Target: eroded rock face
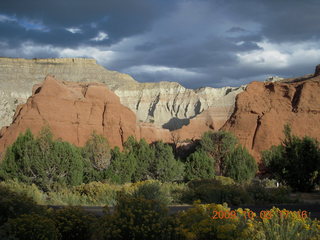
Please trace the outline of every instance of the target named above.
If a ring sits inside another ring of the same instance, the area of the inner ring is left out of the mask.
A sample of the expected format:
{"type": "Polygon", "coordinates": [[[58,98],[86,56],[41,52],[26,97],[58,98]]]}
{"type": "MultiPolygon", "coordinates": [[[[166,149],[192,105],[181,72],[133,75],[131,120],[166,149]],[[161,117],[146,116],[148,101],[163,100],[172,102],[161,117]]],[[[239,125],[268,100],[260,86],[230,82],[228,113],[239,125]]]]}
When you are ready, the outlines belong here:
{"type": "Polygon", "coordinates": [[[256,159],[260,159],[260,152],[269,148],[273,145],[278,145],[284,137],[283,133],[284,125],[291,124],[293,134],[301,137],[306,135],[319,139],[320,133],[319,123],[320,119],[320,76],[303,81],[288,83],[282,83],[278,82],[274,83],[253,82],[247,86],[246,90],[238,95],[236,99],[235,111],[222,129],[233,132],[239,139],[242,144],[249,149],[256,159]]]}
{"type": "Polygon", "coordinates": [[[137,123],[135,114],[128,108],[122,105],[118,97],[104,85],[99,83],[77,83],[58,81],[49,75],[42,84],[35,85],[33,89],[33,95],[28,99],[27,103],[19,106],[16,111],[13,122],[9,127],[4,127],[0,132],[0,152],[3,152],[6,147],[13,143],[19,134],[29,128],[34,134],[38,134],[42,127],[48,125],[56,138],[60,138],[64,140],[79,146],[84,145],[94,130],[95,132],[105,136],[108,140],[111,146],[122,146],[123,142],[131,135],[140,138],[145,138],[150,142],[161,139],[168,139],[169,131],[164,129],[154,128],[150,125],[146,126],[142,126],[137,123]]]}
{"type": "Polygon", "coordinates": [[[320,76],[320,64],[318,65],[317,65],[315,70],[314,77],[320,76]]]}
{"type": "Polygon", "coordinates": [[[143,122],[150,122],[167,129],[172,130],[178,129],[188,124],[190,119],[193,118],[207,109],[210,108],[216,109],[217,115],[212,115],[215,120],[225,122],[230,116],[233,110],[235,98],[237,94],[243,91],[244,87],[235,88],[231,87],[226,87],[217,89],[208,87],[195,90],[185,88],[179,84],[174,82],[161,82],[157,83],[143,83],[127,88],[126,86],[116,89],[115,92],[121,99],[122,103],[136,113],[138,119],[143,122]]]}
{"type": "Polygon", "coordinates": [[[243,87],[237,88],[228,87],[216,89],[207,87],[195,90],[185,88],[179,84],[174,82],[146,83],[139,83],[128,75],[108,70],[97,64],[94,59],[74,58],[48,59],[26,59],[0,58],[0,128],[10,124],[17,105],[24,103],[31,94],[32,85],[42,82],[48,74],[53,75],[58,79],[76,82],[98,82],[106,84],[108,88],[116,93],[120,98],[121,103],[129,108],[135,113],[139,121],[145,123],[153,123],[160,127],[164,127],[171,130],[180,128],[189,122],[189,120],[209,108],[216,108],[217,116],[213,115],[213,118],[217,117],[217,121],[226,121],[233,109],[234,105],[234,99],[237,93],[243,91],[243,87]]]}

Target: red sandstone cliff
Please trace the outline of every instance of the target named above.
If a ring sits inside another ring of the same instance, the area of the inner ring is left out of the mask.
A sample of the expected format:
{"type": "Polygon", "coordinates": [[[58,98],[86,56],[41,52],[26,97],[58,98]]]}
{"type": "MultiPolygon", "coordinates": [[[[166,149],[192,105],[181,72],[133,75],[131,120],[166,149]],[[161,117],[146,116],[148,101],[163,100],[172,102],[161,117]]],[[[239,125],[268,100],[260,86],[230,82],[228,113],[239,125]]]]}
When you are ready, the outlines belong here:
{"type": "Polygon", "coordinates": [[[222,129],[233,132],[239,139],[242,144],[251,152],[256,159],[260,160],[260,152],[269,148],[273,145],[279,145],[284,136],[283,133],[284,124],[291,124],[293,134],[301,137],[306,135],[316,138],[320,141],[320,77],[315,74],[312,78],[303,81],[290,83],[278,82],[269,82],[265,83],[261,82],[253,82],[248,85],[245,91],[239,94],[236,99],[235,111],[222,129]]]}
{"type": "Polygon", "coordinates": [[[13,143],[19,134],[29,128],[36,135],[44,125],[49,125],[55,137],[59,138],[79,146],[83,146],[93,131],[104,135],[108,140],[111,146],[122,146],[122,143],[131,135],[140,138],[145,138],[150,142],[161,139],[168,140],[170,135],[169,131],[151,126],[141,126],[136,123],[136,116],[130,109],[122,105],[118,97],[104,85],[97,83],[83,84],[58,81],[52,77],[48,76],[42,84],[34,86],[33,95],[28,99],[27,103],[18,107],[15,114],[13,122],[9,127],[2,128],[0,132],[0,152],[13,143]]]}

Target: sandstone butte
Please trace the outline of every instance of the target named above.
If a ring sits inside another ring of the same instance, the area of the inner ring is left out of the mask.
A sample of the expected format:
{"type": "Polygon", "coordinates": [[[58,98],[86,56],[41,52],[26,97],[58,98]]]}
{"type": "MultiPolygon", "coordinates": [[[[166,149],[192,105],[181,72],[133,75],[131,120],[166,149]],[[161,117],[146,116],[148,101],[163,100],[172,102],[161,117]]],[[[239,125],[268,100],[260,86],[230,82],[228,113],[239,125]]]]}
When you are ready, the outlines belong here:
{"type": "Polygon", "coordinates": [[[137,124],[136,117],[134,113],[128,108],[121,104],[119,98],[103,84],[99,83],[78,83],[59,81],[49,75],[43,83],[34,86],[32,95],[25,104],[18,106],[11,125],[7,127],[3,127],[0,132],[0,152],[4,152],[5,148],[14,142],[19,134],[30,128],[33,133],[37,135],[43,126],[49,126],[51,129],[55,138],[59,138],[79,146],[83,146],[94,130],[99,134],[106,136],[111,146],[122,146],[123,142],[131,135],[136,137],[137,139],[144,138],[149,142],[162,139],[168,143],[170,135],[168,130],[155,127],[149,124],[137,124]]]}
{"type": "Polygon", "coordinates": [[[320,140],[320,65],[318,65],[314,74],[289,81],[273,82],[253,82],[248,85],[245,91],[237,95],[236,100],[235,109],[233,113],[222,129],[233,133],[238,137],[240,141],[251,153],[259,162],[260,159],[260,152],[269,148],[273,145],[279,145],[284,138],[283,130],[285,124],[289,124],[292,129],[292,133],[300,137],[309,136],[320,140]]]}

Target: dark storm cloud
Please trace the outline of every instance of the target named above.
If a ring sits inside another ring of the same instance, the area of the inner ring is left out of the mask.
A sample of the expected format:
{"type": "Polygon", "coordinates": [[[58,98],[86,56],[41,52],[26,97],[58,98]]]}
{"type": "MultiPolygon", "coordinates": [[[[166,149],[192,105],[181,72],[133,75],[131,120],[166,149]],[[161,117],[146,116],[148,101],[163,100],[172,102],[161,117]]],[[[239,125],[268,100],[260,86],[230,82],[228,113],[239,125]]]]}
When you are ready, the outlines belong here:
{"type": "MultiPolygon", "coordinates": [[[[134,1],[128,0],[123,1],[113,0],[94,0],[90,1],[84,0],[53,1],[49,0],[5,0],[0,2],[0,14],[4,14],[8,16],[15,16],[17,20],[26,19],[39,22],[47,27],[51,31],[41,34],[37,32],[31,31],[26,35],[22,29],[14,28],[17,36],[32,37],[34,42],[43,43],[60,44],[65,38],[65,45],[69,47],[71,39],[74,47],[74,45],[82,44],[94,37],[101,31],[105,31],[109,37],[109,41],[103,43],[111,44],[118,41],[125,37],[127,37],[141,33],[149,29],[150,25],[158,18],[173,10],[174,6],[173,2],[168,4],[167,1],[145,0],[138,0],[134,1]],[[73,37],[63,30],[72,27],[76,27],[81,29],[83,33],[73,37]]],[[[11,32],[1,31],[3,36],[11,32]]],[[[97,45],[103,42],[96,42],[97,45]]]]}
{"type": "MultiPolygon", "coordinates": [[[[320,38],[320,17],[319,13],[320,5],[320,0],[266,0],[247,0],[243,1],[233,0],[229,0],[225,5],[226,11],[230,13],[229,17],[237,21],[245,21],[250,20],[255,22],[261,24],[261,35],[262,35],[273,41],[301,41],[313,38],[320,38]]],[[[213,8],[217,6],[212,2],[208,1],[213,8]]],[[[239,29],[239,26],[234,28],[239,29]]]]}
{"type": "Polygon", "coordinates": [[[190,87],[209,86],[238,85],[270,75],[277,75],[289,77],[300,75],[313,71],[313,65],[320,63],[320,0],[314,0],[204,0],[101,0],[55,0],[2,0],[0,4],[0,52],[9,56],[39,57],[74,56],[94,57],[108,68],[132,74],[138,81],[179,81],[184,85],[190,87]],[[30,43],[28,51],[23,51],[26,42],[30,43]]]}

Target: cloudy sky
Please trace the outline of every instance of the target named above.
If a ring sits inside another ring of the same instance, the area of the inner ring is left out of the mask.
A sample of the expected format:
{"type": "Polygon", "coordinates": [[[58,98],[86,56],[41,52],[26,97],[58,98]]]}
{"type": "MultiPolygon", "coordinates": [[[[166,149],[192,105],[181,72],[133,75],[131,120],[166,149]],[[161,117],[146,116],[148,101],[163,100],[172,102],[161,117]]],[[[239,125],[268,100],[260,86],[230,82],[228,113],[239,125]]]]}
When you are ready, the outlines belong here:
{"type": "Polygon", "coordinates": [[[41,58],[64,57],[91,57],[107,68],[131,74],[137,81],[177,81],[186,87],[195,88],[203,86],[219,87],[224,86],[237,86],[255,80],[262,80],[269,76],[292,77],[314,72],[315,65],[320,64],[320,0],[54,0],[0,0],[0,56],[9,57],[41,58]]]}

